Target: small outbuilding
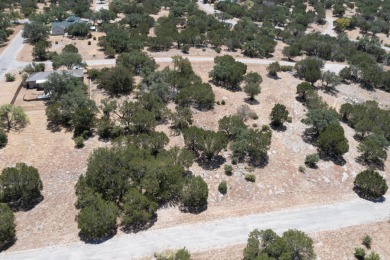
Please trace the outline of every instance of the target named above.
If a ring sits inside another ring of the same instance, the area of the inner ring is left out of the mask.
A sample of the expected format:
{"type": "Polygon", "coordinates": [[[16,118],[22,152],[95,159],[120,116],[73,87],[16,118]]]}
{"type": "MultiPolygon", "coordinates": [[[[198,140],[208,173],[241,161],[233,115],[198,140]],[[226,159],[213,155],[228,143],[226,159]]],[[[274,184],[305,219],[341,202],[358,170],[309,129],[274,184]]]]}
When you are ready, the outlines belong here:
{"type": "Polygon", "coordinates": [[[54,71],[40,72],[34,73],[29,76],[26,80],[26,84],[27,88],[42,88],[42,84],[43,84],[48,81],[47,80],[50,75],[54,73],[59,73],[57,74],[63,73],[67,73],[71,75],[76,78],[80,79],[82,82],[84,79],[84,73],[83,69],[75,69],[73,70],[54,71]]]}

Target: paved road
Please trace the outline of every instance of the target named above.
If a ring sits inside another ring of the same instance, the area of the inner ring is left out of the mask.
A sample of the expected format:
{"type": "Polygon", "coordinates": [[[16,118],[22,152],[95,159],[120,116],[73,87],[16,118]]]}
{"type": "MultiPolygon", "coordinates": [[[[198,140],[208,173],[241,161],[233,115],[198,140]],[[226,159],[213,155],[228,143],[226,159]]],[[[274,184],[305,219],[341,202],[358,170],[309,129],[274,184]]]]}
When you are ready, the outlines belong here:
{"type": "Polygon", "coordinates": [[[18,53],[22,50],[23,46],[24,39],[22,36],[22,30],[21,30],[8,45],[6,48],[0,56],[0,79],[2,78],[7,71],[12,70],[16,68],[15,61],[18,53]]]}
{"type": "Polygon", "coordinates": [[[191,251],[195,251],[219,247],[234,244],[245,243],[249,232],[255,228],[262,229],[270,228],[280,233],[288,229],[295,228],[309,233],[386,220],[390,218],[390,196],[382,203],[375,203],[360,199],[356,199],[346,202],[328,205],[295,209],[241,217],[188,225],[177,226],[170,228],[140,232],[136,234],[130,234],[116,237],[98,245],[85,244],[81,242],[69,245],[8,253],[6,252],[0,255],[0,259],[56,259],[129,259],[151,255],[155,252],[170,248],[181,248],[185,246],[191,251]]]}

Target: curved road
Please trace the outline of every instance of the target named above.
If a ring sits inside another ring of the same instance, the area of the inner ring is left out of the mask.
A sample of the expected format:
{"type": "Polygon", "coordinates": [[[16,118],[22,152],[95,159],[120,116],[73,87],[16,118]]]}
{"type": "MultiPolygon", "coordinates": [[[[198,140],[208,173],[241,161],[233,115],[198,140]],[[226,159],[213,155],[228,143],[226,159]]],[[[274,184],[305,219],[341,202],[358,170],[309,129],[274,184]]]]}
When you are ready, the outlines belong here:
{"type": "Polygon", "coordinates": [[[351,201],[327,205],[293,209],[273,212],[265,214],[252,215],[209,222],[178,226],[162,229],[146,231],[115,237],[99,245],[87,244],[80,242],[74,244],[8,253],[6,252],[0,255],[0,259],[56,259],[130,259],[149,256],[155,252],[170,248],[180,248],[185,247],[192,251],[198,251],[246,242],[249,232],[254,229],[265,229],[270,228],[280,233],[288,229],[299,229],[308,233],[379,221],[383,221],[390,218],[390,196],[386,196],[386,200],[380,203],[376,203],[360,199],[355,199],[351,201]]]}

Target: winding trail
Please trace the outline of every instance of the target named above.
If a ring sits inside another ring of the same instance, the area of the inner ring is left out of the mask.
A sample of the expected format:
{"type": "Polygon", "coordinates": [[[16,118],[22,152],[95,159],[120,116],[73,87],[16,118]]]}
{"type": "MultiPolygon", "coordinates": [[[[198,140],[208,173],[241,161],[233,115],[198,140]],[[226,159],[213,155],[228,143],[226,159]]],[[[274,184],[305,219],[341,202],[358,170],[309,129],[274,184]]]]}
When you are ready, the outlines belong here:
{"type": "Polygon", "coordinates": [[[384,202],[375,203],[361,199],[355,199],[351,201],[334,204],[278,211],[265,214],[252,215],[209,222],[178,226],[163,229],[146,231],[115,237],[101,244],[87,244],[80,242],[68,245],[7,253],[0,255],[0,259],[56,259],[130,259],[149,256],[155,252],[170,248],[180,248],[185,247],[192,251],[196,251],[236,244],[245,243],[250,231],[254,229],[265,229],[270,228],[280,233],[288,229],[298,229],[309,233],[386,220],[390,215],[390,198],[389,194],[384,202]]]}

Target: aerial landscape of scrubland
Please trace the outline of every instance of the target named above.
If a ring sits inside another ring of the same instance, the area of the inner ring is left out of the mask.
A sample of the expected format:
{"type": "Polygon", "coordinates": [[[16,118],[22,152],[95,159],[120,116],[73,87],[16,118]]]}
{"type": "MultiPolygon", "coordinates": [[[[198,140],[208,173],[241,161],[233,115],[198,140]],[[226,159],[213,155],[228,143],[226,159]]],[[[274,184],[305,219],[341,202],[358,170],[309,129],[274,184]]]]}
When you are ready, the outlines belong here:
{"type": "Polygon", "coordinates": [[[390,259],[390,198],[388,188],[390,177],[390,160],[387,153],[390,143],[390,1],[348,0],[222,0],[218,1],[204,0],[2,0],[0,19],[0,259],[269,259],[390,259]]]}

